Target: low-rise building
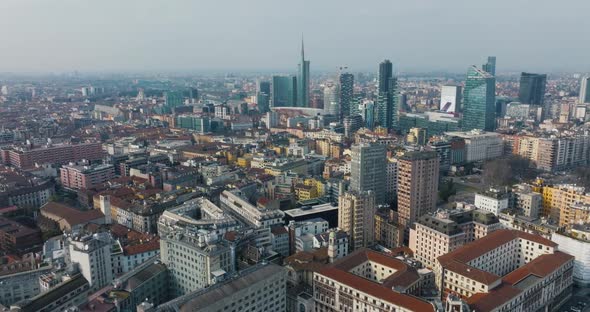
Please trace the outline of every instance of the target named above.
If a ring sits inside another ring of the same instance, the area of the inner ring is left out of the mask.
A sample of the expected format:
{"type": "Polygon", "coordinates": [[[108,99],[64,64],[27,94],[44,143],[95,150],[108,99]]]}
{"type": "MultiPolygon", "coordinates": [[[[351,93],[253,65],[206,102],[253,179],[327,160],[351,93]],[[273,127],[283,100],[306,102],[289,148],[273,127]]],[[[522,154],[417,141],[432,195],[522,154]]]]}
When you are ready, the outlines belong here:
{"type": "Polygon", "coordinates": [[[573,225],[572,228],[566,231],[552,233],[551,240],[559,245],[558,249],[575,257],[573,276],[574,282],[579,285],[584,287],[590,285],[590,223],[573,225]]]}
{"type": "Polygon", "coordinates": [[[71,277],[66,277],[64,281],[56,285],[47,291],[29,299],[26,299],[12,305],[11,306],[11,311],[20,312],[61,312],[69,309],[76,308],[86,302],[88,294],[89,286],[88,282],[80,273],[71,277]]]}
{"type": "Polygon", "coordinates": [[[496,189],[489,189],[488,191],[477,193],[475,195],[475,206],[479,209],[493,213],[498,216],[501,211],[509,208],[509,204],[510,194],[504,191],[496,189]]]}

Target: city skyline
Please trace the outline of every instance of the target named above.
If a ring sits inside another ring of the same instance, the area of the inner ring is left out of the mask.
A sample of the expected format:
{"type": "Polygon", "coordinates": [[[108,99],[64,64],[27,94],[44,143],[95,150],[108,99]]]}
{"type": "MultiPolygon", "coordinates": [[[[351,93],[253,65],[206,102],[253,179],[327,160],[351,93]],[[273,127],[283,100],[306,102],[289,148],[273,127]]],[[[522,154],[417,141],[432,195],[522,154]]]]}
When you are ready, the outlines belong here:
{"type": "Polygon", "coordinates": [[[105,1],[89,10],[84,3],[69,1],[48,4],[41,1],[22,2],[9,0],[0,4],[1,25],[7,30],[3,35],[4,48],[0,53],[0,67],[4,72],[123,71],[281,71],[292,71],[300,35],[305,35],[308,58],[314,62],[314,71],[334,71],[341,66],[348,66],[351,71],[375,71],[374,64],[384,59],[391,59],[396,71],[414,72],[429,71],[463,72],[470,64],[478,64],[483,55],[494,55],[502,60],[499,72],[514,71],[550,72],[559,71],[590,71],[590,66],[585,62],[584,31],[590,23],[582,14],[590,7],[586,1],[572,1],[567,11],[556,9],[554,1],[536,1],[534,10],[525,2],[510,3],[506,1],[484,4],[455,0],[442,3],[427,1],[423,3],[395,3],[384,1],[371,1],[359,9],[345,2],[282,4],[261,0],[246,4],[236,3],[228,9],[225,5],[209,3],[205,5],[179,0],[175,5],[133,1],[124,3],[105,1]],[[503,23],[494,23],[500,16],[503,23]],[[546,40],[555,37],[553,44],[546,40]],[[564,45],[576,48],[563,49],[564,45]]]}

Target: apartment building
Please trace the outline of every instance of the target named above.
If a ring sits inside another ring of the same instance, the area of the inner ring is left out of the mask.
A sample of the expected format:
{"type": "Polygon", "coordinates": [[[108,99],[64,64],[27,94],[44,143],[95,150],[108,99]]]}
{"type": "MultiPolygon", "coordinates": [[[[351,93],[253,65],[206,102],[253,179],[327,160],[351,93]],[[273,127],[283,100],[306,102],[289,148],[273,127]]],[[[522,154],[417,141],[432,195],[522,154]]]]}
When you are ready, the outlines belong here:
{"type": "Polygon", "coordinates": [[[60,180],[62,185],[66,188],[77,190],[82,189],[88,189],[113,179],[115,176],[115,170],[114,166],[110,164],[96,165],[77,165],[71,162],[69,165],[65,165],[60,168],[60,180]]]}

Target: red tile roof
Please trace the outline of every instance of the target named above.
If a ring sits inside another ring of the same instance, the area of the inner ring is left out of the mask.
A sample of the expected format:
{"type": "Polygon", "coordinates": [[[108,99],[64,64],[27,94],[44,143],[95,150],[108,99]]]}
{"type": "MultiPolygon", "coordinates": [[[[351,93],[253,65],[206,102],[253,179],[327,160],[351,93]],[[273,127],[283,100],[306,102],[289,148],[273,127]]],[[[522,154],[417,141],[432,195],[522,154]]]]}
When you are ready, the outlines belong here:
{"type": "Polygon", "coordinates": [[[104,217],[103,213],[99,210],[95,209],[91,209],[86,211],[79,210],[67,205],[55,202],[50,202],[41,207],[41,214],[57,222],[64,220],[71,227],[80,224],[84,224],[104,217]],[[57,216],[58,220],[54,220],[57,216]]]}
{"type": "Polygon", "coordinates": [[[161,249],[160,248],[159,238],[156,237],[146,242],[142,242],[142,243],[123,247],[125,255],[130,256],[128,255],[133,255],[147,252],[157,250],[161,249]]]}

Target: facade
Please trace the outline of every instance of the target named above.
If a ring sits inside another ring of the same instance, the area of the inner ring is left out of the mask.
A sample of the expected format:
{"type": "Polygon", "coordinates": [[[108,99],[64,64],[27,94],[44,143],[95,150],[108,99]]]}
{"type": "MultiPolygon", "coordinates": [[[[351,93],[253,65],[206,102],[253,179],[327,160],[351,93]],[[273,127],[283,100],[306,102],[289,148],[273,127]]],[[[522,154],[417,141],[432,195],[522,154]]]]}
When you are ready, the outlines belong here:
{"type": "Polygon", "coordinates": [[[513,200],[513,207],[521,212],[525,216],[535,219],[537,219],[542,211],[542,195],[536,192],[533,192],[530,187],[524,186],[512,192],[513,200]]]}
{"type": "Polygon", "coordinates": [[[170,289],[172,297],[177,297],[213,285],[235,270],[235,249],[222,239],[223,234],[240,228],[238,223],[234,218],[206,199],[201,198],[164,212],[158,223],[158,233],[160,237],[160,255],[162,263],[170,268],[170,289]]]}
{"type": "Polygon", "coordinates": [[[482,70],[488,73],[493,76],[497,75],[496,74],[496,57],[494,56],[488,56],[487,61],[486,63],[482,65],[482,70]]]}
{"type": "Polygon", "coordinates": [[[60,180],[62,185],[67,188],[76,190],[83,189],[90,189],[95,186],[111,180],[115,177],[115,170],[114,166],[110,164],[96,165],[79,165],[71,164],[60,167],[60,180]]]}
{"type": "Polygon", "coordinates": [[[324,113],[332,115],[340,115],[339,98],[339,94],[338,85],[331,81],[328,81],[324,87],[323,94],[324,108],[324,113]]]}
{"type": "Polygon", "coordinates": [[[19,311],[60,312],[65,311],[68,309],[76,308],[87,301],[88,292],[90,288],[88,282],[82,275],[78,274],[71,277],[67,277],[66,280],[56,285],[47,291],[40,294],[32,298],[21,301],[15,304],[11,305],[11,311],[19,311]]]}
{"type": "MultiPolygon", "coordinates": [[[[429,151],[425,152],[418,151],[416,152],[408,152],[398,159],[398,184],[397,188],[399,221],[401,226],[407,229],[421,216],[435,210],[436,206],[439,177],[439,161],[436,152],[429,151]]],[[[407,242],[409,233],[406,229],[404,238],[407,242]]]]}
{"type": "Polygon", "coordinates": [[[385,176],[383,172],[386,167],[386,146],[381,144],[361,143],[352,146],[351,177],[350,190],[355,191],[359,193],[369,191],[373,191],[376,197],[377,204],[381,204],[385,203],[386,195],[386,187],[385,176]]]}
{"type": "Polygon", "coordinates": [[[472,310],[481,311],[535,311],[539,309],[554,310],[572,295],[574,257],[557,250],[557,244],[539,236],[518,231],[501,229],[438,258],[439,267],[437,272],[442,288],[443,298],[453,295],[466,301],[472,310]]]}
{"type": "Polygon", "coordinates": [[[254,206],[242,197],[240,192],[223,191],[220,197],[221,208],[231,212],[239,220],[250,226],[258,228],[269,228],[275,225],[283,224],[284,213],[281,210],[268,207],[254,206]]]}
{"type": "Polygon", "coordinates": [[[385,181],[386,187],[386,203],[390,203],[394,201],[397,194],[398,167],[398,163],[397,158],[389,157],[387,158],[386,167],[385,181]]]}
{"type": "Polygon", "coordinates": [[[20,168],[30,168],[34,167],[36,163],[41,164],[65,164],[78,161],[85,160],[93,161],[102,159],[104,155],[101,143],[82,143],[78,144],[64,144],[56,145],[48,144],[42,147],[34,147],[30,146],[26,147],[12,148],[4,149],[0,150],[0,155],[4,164],[11,165],[20,168]]]}
{"type": "Polygon", "coordinates": [[[502,228],[498,218],[492,213],[479,210],[452,210],[450,211],[442,211],[432,215],[425,215],[419,218],[415,223],[415,227],[410,230],[409,246],[414,252],[414,257],[428,268],[434,269],[436,266],[436,259],[441,256],[450,252],[468,243],[481,238],[496,230],[502,228]]]}
{"type": "Polygon", "coordinates": [[[474,130],[493,131],[495,128],[495,76],[472,65],[468,71],[464,94],[464,110],[462,128],[465,131],[474,130]]]}
{"type": "Polygon", "coordinates": [[[298,65],[298,72],[296,84],[297,88],[297,106],[302,107],[309,107],[310,89],[310,61],[305,60],[303,39],[301,45],[301,57],[300,62],[298,65]]]}
{"type": "Polygon", "coordinates": [[[551,240],[557,244],[559,250],[575,257],[574,264],[573,278],[575,283],[584,287],[590,285],[590,229],[587,223],[580,225],[575,225],[570,230],[551,234],[551,240]]]}
{"type": "Polygon", "coordinates": [[[315,305],[315,311],[320,312],[343,311],[397,311],[401,312],[420,311],[426,312],[435,310],[433,305],[416,297],[425,286],[431,283],[431,275],[423,275],[415,268],[402,261],[377,252],[366,249],[362,249],[321,269],[313,275],[313,294],[315,305]]]}
{"type": "Polygon", "coordinates": [[[389,60],[385,60],[379,64],[378,98],[376,105],[376,113],[377,117],[376,120],[379,124],[381,126],[388,129],[397,129],[399,120],[398,111],[398,89],[397,78],[393,76],[393,69],[392,64],[389,60]]]}
{"type": "Polygon", "coordinates": [[[543,106],[546,86],[547,74],[538,74],[522,72],[520,78],[519,101],[524,104],[528,104],[540,106],[543,106]]]}
{"type": "Polygon", "coordinates": [[[504,149],[504,144],[500,134],[493,132],[486,132],[474,130],[475,131],[459,132],[447,132],[446,135],[453,138],[461,138],[464,142],[464,162],[468,163],[481,161],[498,158],[503,155],[504,149]]]}
{"type": "Polygon", "coordinates": [[[0,273],[0,293],[0,304],[7,306],[28,299],[32,298],[39,294],[41,291],[39,279],[41,275],[48,273],[52,270],[52,266],[44,266],[42,267],[20,272],[6,273],[0,273]]]}
{"type": "Polygon", "coordinates": [[[581,80],[580,86],[579,99],[579,103],[583,104],[586,103],[590,103],[590,76],[583,76],[581,80]]]}
{"type": "Polygon", "coordinates": [[[563,226],[575,223],[582,220],[576,220],[575,215],[575,204],[583,205],[590,205],[590,195],[586,194],[585,189],[586,188],[573,185],[555,185],[551,186],[543,186],[541,191],[542,197],[543,215],[555,221],[558,221],[559,226],[563,226]]]}
{"type": "Polygon", "coordinates": [[[112,252],[112,237],[107,233],[98,233],[91,236],[90,235],[79,238],[73,237],[69,237],[67,243],[69,250],[70,261],[77,264],[81,274],[88,282],[91,291],[97,291],[113,281],[113,271],[111,258],[112,252]]]}
{"type": "Polygon", "coordinates": [[[344,132],[345,136],[349,138],[358,130],[363,127],[364,124],[362,116],[357,114],[353,114],[345,117],[343,119],[344,132]]]}
{"type": "Polygon", "coordinates": [[[292,107],[297,106],[297,81],[296,77],[290,76],[272,76],[272,86],[271,103],[272,107],[292,107]]]}
{"type": "Polygon", "coordinates": [[[450,113],[457,113],[461,112],[462,87],[454,85],[444,85],[441,89],[441,100],[439,108],[440,111],[450,113]]]}
{"type": "Polygon", "coordinates": [[[490,212],[497,216],[504,210],[509,208],[510,194],[501,190],[491,189],[485,192],[475,193],[475,206],[480,209],[484,211],[490,212]]]}
{"type": "Polygon", "coordinates": [[[339,115],[341,121],[343,118],[351,114],[351,109],[354,104],[354,75],[350,73],[341,73],[339,77],[339,96],[340,110],[339,115]]]}
{"type": "Polygon", "coordinates": [[[574,168],[579,166],[586,165],[590,162],[590,135],[581,133],[572,135],[560,137],[545,137],[523,136],[517,136],[506,138],[512,141],[512,153],[526,158],[534,162],[537,168],[546,171],[561,171],[574,168]]]}
{"type": "Polygon", "coordinates": [[[192,130],[198,133],[207,133],[211,131],[211,122],[209,118],[204,116],[192,115],[177,115],[175,121],[175,127],[178,128],[192,130]]]}
{"type": "Polygon", "coordinates": [[[0,217],[0,252],[7,254],[23,254],[30,250],[33,247],[42,245],[43,241],[41,235],[41,231],[36,228],[31,228],[10,219],[4,217],[0,217]]]}
{"type": "Polygon", "coordinates": [[[377,210],[375,194],[372,190],[360,193],[356,192],[347,192],[339,196],[338,219],[338,224],[340,229],[348,234],[350,238],[350,246],[351,250],[355,250],[359,248],[371,246],[374,242],[374,216],[377,210]]]}
{"type": "Polygon", "coordinates": [[[227,280],[205,289],[196,291],[168,302],[162,305],[158,306],[158,311],[194,311],[207,312],[230,311],[250,311],[254,312],[273,311],[286,311],[287,299],[287,292],[286,288],[287,282],[287,270],[280,266],[273,264],[267,264],[265,265],[258,265],[241,271],[236,275],[227,280]]]}

